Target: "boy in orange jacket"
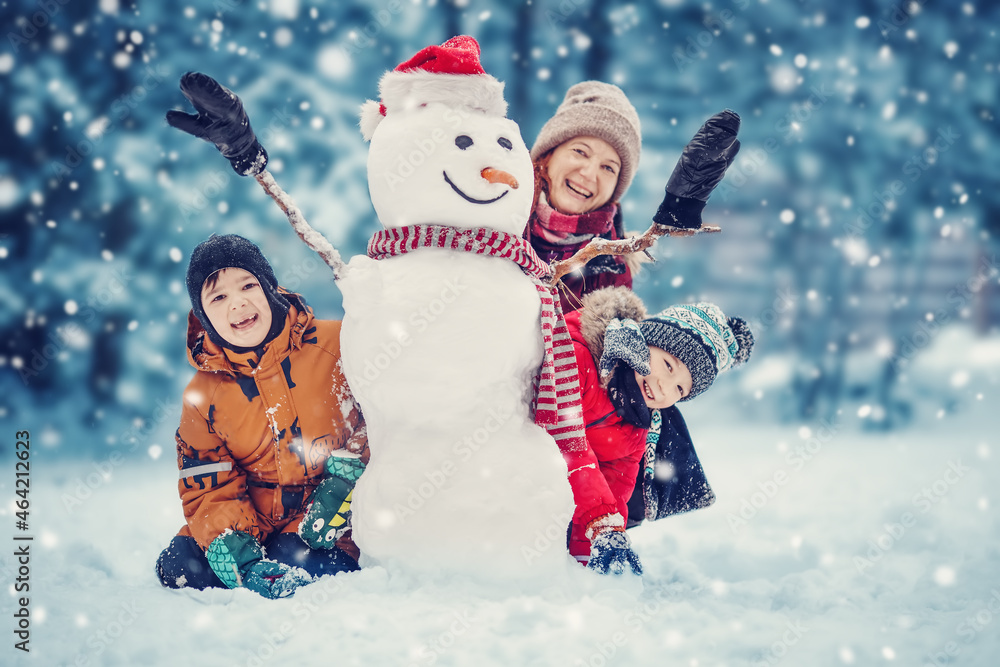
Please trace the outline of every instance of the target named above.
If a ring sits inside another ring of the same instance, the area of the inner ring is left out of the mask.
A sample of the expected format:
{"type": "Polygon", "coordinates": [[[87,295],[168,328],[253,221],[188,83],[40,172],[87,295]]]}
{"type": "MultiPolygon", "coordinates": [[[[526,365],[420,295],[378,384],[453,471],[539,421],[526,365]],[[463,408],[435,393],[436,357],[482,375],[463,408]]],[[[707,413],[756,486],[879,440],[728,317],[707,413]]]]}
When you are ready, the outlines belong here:
{"type": "Polygon", "coordinates": [[[245,587],[271,599],[292,594],[296,588],[319,576],[357,569],[357,551],[347,534],[351,491],[368,458],[364,424],[340,368],[340,322],[315,319],[301,296],[279,288],[272,269],[256,245],[238,235],[212,236],[194,249],[186,276],[192,307],[188,320],[188,358],[197,371],[185,391],[180,425],[176,433],[179,474],[179,492],[187,523],[157,560],[156,571],[163,586],[174,588],[245,587]]]}

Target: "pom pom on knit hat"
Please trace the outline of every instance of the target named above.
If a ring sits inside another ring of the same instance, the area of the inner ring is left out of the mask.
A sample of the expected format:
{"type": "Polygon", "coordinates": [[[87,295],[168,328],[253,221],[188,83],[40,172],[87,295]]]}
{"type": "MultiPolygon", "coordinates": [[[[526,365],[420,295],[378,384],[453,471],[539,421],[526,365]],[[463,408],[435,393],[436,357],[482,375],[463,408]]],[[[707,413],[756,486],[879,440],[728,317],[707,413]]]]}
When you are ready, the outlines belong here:
{"type": "Polygon", "coordinates": [[[607,142],[614,148],[622,162],[618,182],[611,198],[612,202],[619,201],[629,186],[638,167],[641,145],[641,128],[638,114],[621,89],[614,85],[598,81],[584,81],[573,86],[569,89],[554,116],[545,123],[531,149],[532,160],[536,160],[561,144],[577,136],[594,136],[607,142]]]}
{"type": "Polygon", "coordinates": [[[261,284],[272,310],[272,330],[268,335],[268,340],[283,327],[290,303],[277,289],[278,284],[272,268],[258,247],[246,238],[236,235],[213,235],[197,246],[192,253],[186,277],[186,284],[193,312],[212,341],[221,346],[232,347],[213,327],[202,305],[201,293],[205,280],[221,269],[238,268],[253,274],[261,284]]]}
{"type": "Polygon", "coordinates": [[[696,303],[669,307],[663,311],[642,321],[639,326],[647,344],[655,346],[672,354],[685,364],[693,378],[691,392],[682,400],[689,400],[709,388],[719,373],[742,364],[748,360],[754,344],[754,338],[746,321],[740,318],[727,318],[716,305],[708,303],[696,303]]]}
{"type": "Polygon", "coordinates": [[[755,340],[747,322],[741,318],[730,318],[726,321],[732,330],[738,344],[738,349],[730,366],[734,368],[742,365],[748,361],[754,344],[755,340]]]}
{"type": "Polygon", "coordinates": [[[461,35],[452,38],[441,44],[427,47],[382,76],[379,85],[381,102],[369,100],[362,105],[360,115],[360,129],[365,140],[370,141],[376,129],[383,119],[394,112],[409,110],[431,103],[440,103],[453,108],[505,117],[508,106],[503,96],[504,84],[485,72],[480,62],[480,46],[472,36],[461,35]]]}

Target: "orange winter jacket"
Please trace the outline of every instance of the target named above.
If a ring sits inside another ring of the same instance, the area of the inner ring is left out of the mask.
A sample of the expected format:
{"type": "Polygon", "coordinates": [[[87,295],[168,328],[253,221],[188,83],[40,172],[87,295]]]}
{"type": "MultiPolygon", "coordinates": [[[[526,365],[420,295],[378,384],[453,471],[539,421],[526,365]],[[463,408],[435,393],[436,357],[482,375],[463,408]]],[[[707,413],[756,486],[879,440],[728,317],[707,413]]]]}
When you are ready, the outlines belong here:
{"type": "MultiPolygon", "coordinates": [[[[187,525],[181,534],[191,534],[204,549],[227,528],[247,532],[263,543],[274,533],[295,531],[325,470],[324,465],[331,451],[345,447],[367,459],[368,453],[362,418],[343,375],[340,362],[340,321],[317,320],[300,296],[281,290],[291,303],[284,330],[264,347],[259,359],[255,352],[240,354],[212,343],[193,313],[188,318],[188,358],[198,371],[185,389],[180,426],[176,434],[180,477],[178,486],[187,525]]],[[[358,553],[351,542],[343,539],[337,544],[356,557],[358,553]]]]}

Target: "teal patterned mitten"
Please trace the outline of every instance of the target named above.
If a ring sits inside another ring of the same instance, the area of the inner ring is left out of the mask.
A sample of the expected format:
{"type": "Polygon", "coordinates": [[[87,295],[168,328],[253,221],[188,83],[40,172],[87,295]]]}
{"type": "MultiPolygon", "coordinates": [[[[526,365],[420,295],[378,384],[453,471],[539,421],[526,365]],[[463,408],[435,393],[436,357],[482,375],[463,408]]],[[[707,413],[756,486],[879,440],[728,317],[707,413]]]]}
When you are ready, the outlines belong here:
{"type": "Polygon", "coordinates": [[[327,471],[330,476],[341,478],[353,486],[360,477],[367,465],[361,459],[359,455],[343,450],[339,450],[331,455],[327,458],[326,467],[327,471]]]}
{"type": "Polygon", "coordinates": [[[213,571],[225,585],[231,588],[244,587],[269,599],[291,596],[298,587],[310,582],[311,578],[301,569],[265,559],[263,551],[258,541],[246,532],[228,530],[213,540],[206,552],[208,562],[213,571]]]}
{"type": "Polygon", "coordinates": [[[339,537],[346,533],[350,526],[352,491],[357,480],[365,469],[365,465],[357,455],[341,449],[329,456],[326,465],[328,475],[314,491],[311,502],[300,524],[298,532],[299,536],[313,549],[328,549],[333,547],[339,537]]]}

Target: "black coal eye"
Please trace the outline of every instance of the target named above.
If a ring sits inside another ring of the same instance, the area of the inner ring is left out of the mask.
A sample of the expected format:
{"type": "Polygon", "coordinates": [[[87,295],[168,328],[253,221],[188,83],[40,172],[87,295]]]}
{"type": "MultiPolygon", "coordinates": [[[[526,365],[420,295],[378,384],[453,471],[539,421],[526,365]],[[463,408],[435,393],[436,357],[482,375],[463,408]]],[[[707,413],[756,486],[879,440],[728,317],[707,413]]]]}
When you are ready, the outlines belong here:
{"type": "Polygon", "coordinates": [[[497,141],[499,145],[508,150],[511,150],[513,146],[511,141],[504,137],[500,137],[497,141]]]}
{"type": "Polygon", "coordinates": [[[456,146],[462,150],[464,150],[474,144],[472,138],[466,135],[460,135],[456,137],[455,142],[456,146]]]}

